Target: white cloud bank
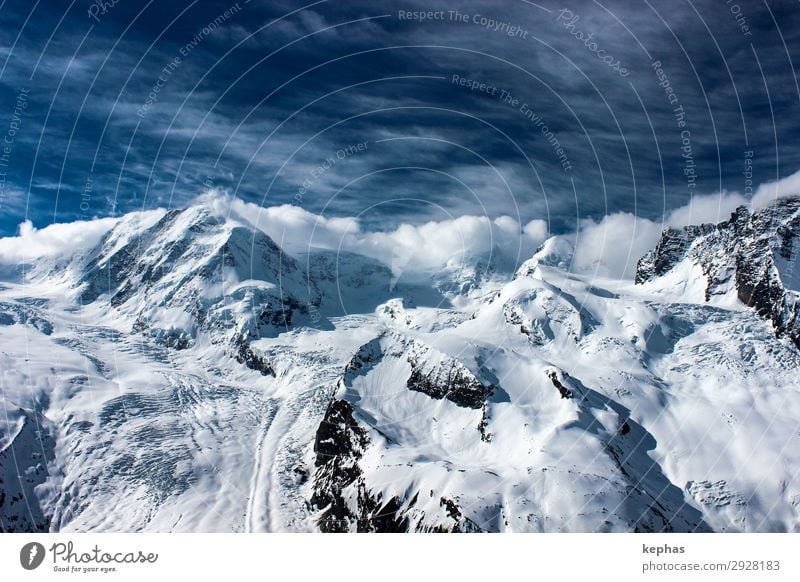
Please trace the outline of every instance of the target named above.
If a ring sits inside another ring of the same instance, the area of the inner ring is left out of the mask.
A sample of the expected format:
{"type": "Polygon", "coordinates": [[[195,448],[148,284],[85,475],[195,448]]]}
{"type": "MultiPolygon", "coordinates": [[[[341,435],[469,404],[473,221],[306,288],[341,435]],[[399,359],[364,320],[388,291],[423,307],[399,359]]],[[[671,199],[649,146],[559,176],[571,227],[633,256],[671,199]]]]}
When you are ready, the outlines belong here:
{"type": "Polygon", "coordinates": [[[542,220],[533,220],[524,225],[508,215],[491,219],[485,216],[462,216],[440,221],[430,221],[419,225],[403,224],[390,231],[365,231],[356,218],[329,218],[321,217],[297,206],[287,205],[264,208],[218,193],[206,195],[219,209],[265,232],[289,253],[301,253],[320,248],[353,252],[372,257],[406,273],[428,273],[446,266],[460,263],[465,257],[487,256],[492,252],[493,260],[508,264],[510,269],[530,257],[548,236],[547,223],[542,220]]]}
{"type": "Polygon", "coordinates": [[[0,262],[4,264],[15,264],[28,263],[41,259],[68,256],[76,252],[88,249],[98,244],[104,234],[112,228],[118,219],[114,218],[104,218],[84,221],[77,221],[69,223],[56,223],[37,230],[28,219],[19,225],[19,235],[12,237],[0,238],[0,262]]]}
{"type": "Polygon", "coordinates": [[[752,211],[762,208],[782,197],[800,195],[800,171],[785,178],[760,185],[750,200],[738,192],[723,192],[716,194],[694,196],[690,203],[667,214],[662,222],[641,218],[629,213],[616,213],[608,215],[598,222],[591,220],[581,221],[578,232],[570,236],[575,245],[573,271],[607,277],[631,279],[635,274],[636,264],[639,258],[656,245],[663,230],[668,227],[677,228],[692,224],[717,223],[727,220],[735,209],[742,205],[749,206],[752,211]]]}
{"type": "MultiPolygon", "coordinates": [[[[30,220],[26,220],[19,225],[17,236],[0,238],[0,265],[31,264],[41,260],[50,259],[67,258],[95,247],[102,239],[121,219],[110,217],[76,221],[68,223],[55,223],[42,228],[35,228],[30,220]]],[[[164,209],[157,209],[131,213],[127,216],[129,221],[136,223],[143,228],[149,227],[165,214],[164,209]]]]}
{"type": "Polygon", "coordinates": [[[717,223],[728,219],[733,211],[742,204],[747,204],[747,199],[737,193],[723,193],[715,195],[696,195],[689,204],[671,211],[661,223],[627,213],[616,213],[608,215],[598,222],[593,220],[581,221],[578,232],[573,235],[575,247],[573,270],[605,277],[628,279],[634,278],[637,260],[656,245],[664,229],[668,227],[679,228],[690,224],[717,223]]]}
{"type": "Polygon", "coordinates": [[[775,201],[776,199],[788,196],[795,196],[800,195],[800,170],[788,177],[760,185],[753,196],[752,203],[752,208],[762,208],[775,201]]]}
{"type": "MultiPolygon", "coordinates": [[[[547,222],[538,219],[522,224],[508,215],[492,219],[485,216],[463,216],[415,225],[403,224],[390,231],[365,231],[356,218],[325,218],[296,206],[286,205],[263,208],[218,191],[212,191],[200,196],[199,201],[221,216],[229,216],[265,232],[290,253],[300,253],[319,248],[354,252],[375,258],[405,273],[428,273],[461,262],[465,257],[494,255],[492,259],[511,269],[531,256],[548,235],[547,222]]],[[[762,208],[777,198],[800,193],[800,171],[781,180],[761,185],[750,200],[735,192],[695,196],[690,204],[672,211],[660,222],[638,217],[629,213],[613,213],[598,221],[588,219],[580,222],[577,232],[565,236],[576,246],[572,270],[604,277],[632,278],[639,258],[655,246],[664,227],[725,221],[739,205],[748,204],[754,209],[762,208]]],[[[36,230],[29,221],[21,223],[18,236],[0,238],[0,264],[10,265],[69,255],[95,246],[119,219],[105,218],[52,225],[36,230]]],[[[142,221],[148,222],[161,214],[163,209],[141,213],[142,221]]]]}

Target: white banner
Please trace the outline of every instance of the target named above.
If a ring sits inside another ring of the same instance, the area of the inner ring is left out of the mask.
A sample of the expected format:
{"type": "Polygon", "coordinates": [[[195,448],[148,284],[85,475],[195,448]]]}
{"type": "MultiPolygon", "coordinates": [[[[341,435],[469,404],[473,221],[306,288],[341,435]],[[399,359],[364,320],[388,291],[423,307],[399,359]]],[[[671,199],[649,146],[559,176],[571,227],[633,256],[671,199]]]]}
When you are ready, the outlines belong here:
{"type": "Polygon", "coordinates": [[[309,580],[358,582],[362,581],[493,580],[541,579],[575,580],[579,577],[595,580],[750,580],[767,581],[800,580],[797,534],[547,534],[470,535],[416,534],[345,535],[301,534],[7,534],[0,536],[0,570],[3,580],[108,580],[113,582],[151,580],[309,580]]]}

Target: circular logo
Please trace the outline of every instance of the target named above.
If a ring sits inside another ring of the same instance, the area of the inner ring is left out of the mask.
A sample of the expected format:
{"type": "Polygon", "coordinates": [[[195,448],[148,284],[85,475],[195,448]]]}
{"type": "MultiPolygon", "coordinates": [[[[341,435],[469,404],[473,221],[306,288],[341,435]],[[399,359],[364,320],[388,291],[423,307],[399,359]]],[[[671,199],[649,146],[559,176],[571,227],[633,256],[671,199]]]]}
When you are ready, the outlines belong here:
{"type": "Polygon", "coordinates": [[[45,557],[45,549],[43,545],[37,542],[30,542],[23,546],[20,552],[20,562],[23,568],[27,570],[33,570],[41,565],[45,557]]]}

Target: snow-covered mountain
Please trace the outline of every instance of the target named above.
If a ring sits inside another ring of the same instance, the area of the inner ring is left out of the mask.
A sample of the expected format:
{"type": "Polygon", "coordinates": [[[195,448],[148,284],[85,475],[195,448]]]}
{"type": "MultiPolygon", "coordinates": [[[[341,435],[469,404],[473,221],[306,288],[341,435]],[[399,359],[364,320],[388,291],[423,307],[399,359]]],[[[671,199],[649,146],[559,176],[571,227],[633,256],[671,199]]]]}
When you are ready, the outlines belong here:
{"type": "Polygon", "coordinates": [[[269,236],[202,204],[179,211],[121,217],[96,246],[23,267],[0,290],[0,375],[4,409],[0,417],[0,530],[15,531],[800,531],[800,410],[797,236],[800,231],[800,199],[786,198],[761,211],[738,210],[727,223],[666,230],[656,248],[640,260],[635,282],[591,278],[570,272],[573,249],[563,237],[550,238],[535,255],[506,277],[479,261],[432,275],[428,284],[398,280],[389,267],[360,255],[319,249],[291,257],[269,236]]]}

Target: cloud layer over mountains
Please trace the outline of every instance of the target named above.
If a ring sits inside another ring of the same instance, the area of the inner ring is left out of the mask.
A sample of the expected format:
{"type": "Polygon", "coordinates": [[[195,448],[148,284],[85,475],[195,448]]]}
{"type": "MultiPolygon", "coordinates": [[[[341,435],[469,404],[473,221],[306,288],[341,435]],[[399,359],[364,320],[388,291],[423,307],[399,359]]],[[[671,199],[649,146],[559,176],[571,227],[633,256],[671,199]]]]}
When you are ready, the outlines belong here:
{"type": "MultiPolygon", "coordinates": [[[[464,215],[441,221],[431,221],[420,224],[402,224],[391,230],[366,230],[358,217],[324,217],[297,206],[288,204],[263,208],[255,204],[243,201],[219,189],[212,189],[199,196],[195,202],[213,209],[219,216],[235,220],[265,232],[289,253],[296,254],[318,249],[353,252],[378,259],[405,276],[425,275],[447,266],[455,266],[472,257],[487,261],[501,271],[511,271],[531,256],[550,234],[546,220],[536,219],[522,225],[516,218],[505,215],[492,219],[485,216],[464,215]]],[[[575,248],[571,270],[603,277],[631,279],[639,258],[656,244],[663,228],[724,221],[740,205],[762,208],[774,199],[800,192],[800,171],[782,180],[760,185],[750,200],[736,191],[694,197],[691,203],[667,213],[661,223],[624,212],[611,213],[599,221],[588,219],[580,220],[575,232],[560,236],[570,241],[575,248]]],[[[0,239],[0,263],[8,265],[32,262],[39,259],[65,256],[93,247],[116,222],[116,218],[99,218],[92,220],[53,224],[37,230],[29,221],[20,223],[18,236],[0,239]]],[[[154,222],[163,215],[164,209],[139,212],[142,223],[154,222]]]]}

